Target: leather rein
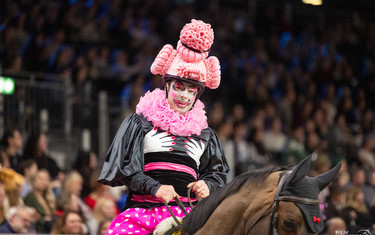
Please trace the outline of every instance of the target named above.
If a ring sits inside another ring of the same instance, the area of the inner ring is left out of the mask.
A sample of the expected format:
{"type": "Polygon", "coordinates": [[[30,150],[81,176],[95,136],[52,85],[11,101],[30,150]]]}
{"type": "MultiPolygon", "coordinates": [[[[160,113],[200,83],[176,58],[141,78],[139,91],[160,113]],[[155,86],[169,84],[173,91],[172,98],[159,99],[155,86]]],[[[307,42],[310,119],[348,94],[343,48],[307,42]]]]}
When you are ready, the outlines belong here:
{"type": "MultiPolygon", "coordinates": [[[[181,229],[181,223],[175,215],[170,208],[170,207],[166,201],[164,201],[164,204],[171,215],[176,223],[178,228],[181,229]]],[[[176,203],[186,216],[188,214],[185,208],[185,207],[179,199],[179,198],[176,197],[174,198],[176,203]]],[[[191,191],[192,187],[190,187],[187,192],[189,205],[193,210],[193,206],[194,207],[191,201],[191,191]]]]}
{"type": "Polygon", "coordinates": [[[320,203],[319,199],[314,199],[306,198],[295,196],[280,196],[280,192],[281,192],[284,186],[287,177],[291,172],[289,171],[284,173],[279,182],[273,202],[255,221],[253,221],[250,225],[247,234],[250,234],[250,232],[258,222],[266,216],[271,213],[271,217],[269,234],[271,235],[273,234],[277,234],[275,227],[278,220],[278,212],[279,202],[281,201],[299,203],[310,205],[319,205],[320,203]]]}

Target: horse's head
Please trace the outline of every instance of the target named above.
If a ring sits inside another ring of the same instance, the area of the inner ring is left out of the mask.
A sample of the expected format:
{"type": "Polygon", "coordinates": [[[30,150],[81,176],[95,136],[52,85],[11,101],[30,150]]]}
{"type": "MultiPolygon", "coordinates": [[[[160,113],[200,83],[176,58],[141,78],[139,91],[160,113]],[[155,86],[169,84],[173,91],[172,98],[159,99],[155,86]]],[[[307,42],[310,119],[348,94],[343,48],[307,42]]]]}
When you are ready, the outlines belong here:
{"type": "Polygon", "coordinates": [[[285,168],[279,168],[261,169],[245,173],[237,177],[230,183],[221,189],[214,192],[207,198],[198,203],[191,213],[186,216],[182,222],[182,228],[183,234],[205,235],[244,234],[248,235],[253,234],[272,234],[276,230],[279,235],[295,235],[316,234],[324,229],[323,218],[320,209],[319,192],[330,183],[339,171],[341,164],[321,175],[314,177],[307,176],[310,167],[311,157],[302,160],[292,171],[286,171],[285,168]]]}
{"type": "Polygon", "coordinates": [[[341,167],[341,163],[326,173],[313,177],[307,176],[310,166],[311,156],[302,161],[291,171],[287,172],[283,172],[280,174],[278,186],[274,199],[274,205],[275,209],[273,215],[273,224],[279,234],[314,234],[322,231],[324,226],[322,213],[320,207],[319,193],[323,189],[334,179],[341,167]]]}

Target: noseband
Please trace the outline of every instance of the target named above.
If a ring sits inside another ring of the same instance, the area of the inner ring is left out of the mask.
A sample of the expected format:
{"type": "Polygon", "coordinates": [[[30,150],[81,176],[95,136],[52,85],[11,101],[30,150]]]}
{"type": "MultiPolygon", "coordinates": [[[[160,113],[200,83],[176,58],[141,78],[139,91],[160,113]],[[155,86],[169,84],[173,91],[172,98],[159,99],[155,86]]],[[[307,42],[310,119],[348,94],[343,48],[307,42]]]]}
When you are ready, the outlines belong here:
{"type": "Polygon", "coordinates": [[[291,173],[290,171],[286,172],[284,171],[278,184],[278,185],[274,199],[273,203],[263,212],[261,216],[256,219],[250,226],[248,230],[247,234],[250,234],[250,232],[257,223],[266,216],[271,213],[271,219],[270,224],[269,235],[273,235],[278,234],[278,233],[276,229],[278,221],[278,212],[279,202],[281,201],[297,203],[300,203],[308,205],[319,205],[320,203],[319,199],[313,199],[295,196],[280,196],[280,193],[284,186],[287,176],[291,173]]]}

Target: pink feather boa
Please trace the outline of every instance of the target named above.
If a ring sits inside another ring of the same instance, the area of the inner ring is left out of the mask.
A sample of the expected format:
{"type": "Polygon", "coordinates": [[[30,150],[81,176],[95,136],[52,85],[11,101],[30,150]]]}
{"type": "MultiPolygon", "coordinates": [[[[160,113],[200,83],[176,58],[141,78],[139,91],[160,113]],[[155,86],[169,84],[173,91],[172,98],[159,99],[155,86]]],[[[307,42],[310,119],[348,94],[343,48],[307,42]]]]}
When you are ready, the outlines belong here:
{"type": "Polygon", "coordinates": [[[180,115],[177,111],[171,110],[165,95],[165,91],[159,89],[155,89],[155,90],[151,92],[149,91],[142,97],[136,107],[136,114],[143,114],[147,119],[147,120],[152,122],[154,126],[159,128],[164,131],[170,131],[173,135],[184,136],[189,136],[193,134],[200,135],[202,130],[208,127],[206,113],[204,109],[204,104],[199,100],[197,100],[193,108],[184,115],[180,115]]]}

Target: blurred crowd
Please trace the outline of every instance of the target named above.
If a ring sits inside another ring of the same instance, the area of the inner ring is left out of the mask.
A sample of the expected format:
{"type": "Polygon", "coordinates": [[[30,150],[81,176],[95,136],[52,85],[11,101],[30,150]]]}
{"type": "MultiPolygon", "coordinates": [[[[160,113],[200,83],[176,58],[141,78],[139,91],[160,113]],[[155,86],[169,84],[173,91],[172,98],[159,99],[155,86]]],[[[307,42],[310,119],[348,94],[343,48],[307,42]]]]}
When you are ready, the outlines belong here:
{"type": "MultiPolygon", "coordinates": [[[[256,1],[240,1],[222,8],[223,1],[135,1],[106,0],[36,1],[17,0],[9,2],[0,15],[0,59],[3,69],[9,72],[31,71],[56,74],[72,83],[76,97],[83,96],[89,86],[114,88],[113,96],[123,108],[123,115],[133,112],[140,96],[148,90],[160,86],[160,77],[151,75],[149,68],[155,57],[165,43],[176,42],[182,26],[193,18],[210,23],[215,31],[215,40],[210,54],[218,57],[221,64],[222,82],[217,90],[206,90],[202,97],[206,107],[209,126],[217,131],[231,169],[229,180],[246,171],[271,165],[293,165],[312,153],[314,157],[312,175],[323,173],[339,162],[344,164],[338,177],[322,194],[322,208],[327,222],[326,235],[337,225],[341,230],[355,230],[359,228],[373,228],[375,223],[375,85],[375,15],[327,9],[325,15],[302,14],[284,9],[279,3],[265,7],[261,4],[254,10],[249,4],[256,1]]],[[[22,145],[22,137],[17,129],[4,134],[1,153],[2,168],[14,170],[3,174],[0,189],[0,218],[12,227],[20,218],[37,232],[70,233],[75,224],[82,228],[78,233],[97,233],[119,209],[126,191],[116,192],[96,183],[98,165],[94,152],[80,152],[70,170],[61,169],[48,154],[46,134],[28,132],[26,144],[22,145]],[[14,181],[9,185],[8,177],[16,177],[14,181]],[[99,198],[108,199],[100,203],[99,198]],[[105,204],[116,202],[111,206],[105,204]]]]}
{"type": "Polygon", "coordinates": [[[126,196],[126,188],[120,188],[111,191],[110,187],[96,182],[99,174],[96,154],[92,151],[80,151],[77,155],[71,170],[67,171],[62,170],[52,157],[48,155],[48,137],[43,133],[34,133],[30,135],[25,144],[18,129],[10,129],[5,132],[1,142],[0,157],[1,161],[0,178],[0,233],[65,234],[104,234],[110,223],[119,212],[124,202],[122,196],[126,196]]]}

